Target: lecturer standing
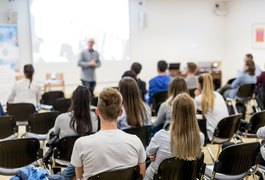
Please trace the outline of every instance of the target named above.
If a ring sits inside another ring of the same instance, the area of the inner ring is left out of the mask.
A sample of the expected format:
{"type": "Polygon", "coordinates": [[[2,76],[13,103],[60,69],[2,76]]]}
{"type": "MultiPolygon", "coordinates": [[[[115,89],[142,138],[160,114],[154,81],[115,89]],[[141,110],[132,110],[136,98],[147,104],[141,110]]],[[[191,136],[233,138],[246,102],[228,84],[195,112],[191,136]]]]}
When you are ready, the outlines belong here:
{"type": "Polygon", "coordinates": [[[94,39],[89,39],[88,42],[88,49],[84,50],[81,54],[81,56],[78,62],[78,66],[82,67],[81,68],[81,80],[83,85],[87,87],[90,91],[92,96],[94,95],[94,90],[96,86],[96,76],[95,69],[99,67],[100,67],[101,63],[99,59],[99,55],[97,51],[93,49],[94,43],[94,39]]]}

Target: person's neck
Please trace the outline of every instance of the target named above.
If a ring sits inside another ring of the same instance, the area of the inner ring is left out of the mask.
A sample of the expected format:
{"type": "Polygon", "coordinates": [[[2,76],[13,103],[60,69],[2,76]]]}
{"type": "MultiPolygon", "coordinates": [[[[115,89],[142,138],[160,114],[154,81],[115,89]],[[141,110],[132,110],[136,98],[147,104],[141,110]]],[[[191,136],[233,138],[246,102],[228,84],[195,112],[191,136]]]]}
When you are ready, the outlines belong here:
{"type": "Polygon", "coordinates": [[[115,120],[105,120],[103,119],[99,122],[101,122],[101,130],[109,130],[118,129],[117,126],[117,121],[115,120]]]}
{"type": "Polygon", "coordinates": [[[166,72],[162,72],[158,71],[158,75],[166,75],[166,72]]]}
{"type": "Polygon", "coordinates": [[[194,77],[196,75],[193,73],[187,72],[187,77],[194,77]]]}

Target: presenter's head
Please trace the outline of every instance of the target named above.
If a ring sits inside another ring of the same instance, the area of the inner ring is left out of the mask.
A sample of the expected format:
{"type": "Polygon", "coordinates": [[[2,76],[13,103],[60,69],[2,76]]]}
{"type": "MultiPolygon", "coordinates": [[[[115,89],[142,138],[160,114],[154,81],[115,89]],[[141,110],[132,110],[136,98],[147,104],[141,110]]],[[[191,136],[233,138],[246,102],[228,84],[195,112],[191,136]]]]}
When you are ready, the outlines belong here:
{"type": "Polygon", "coordinates": [[[88,39],[88,49],[93,49],[93,47],[95,43],[94,39],[93,38],[89,38],[91,39],[88,39]]]}

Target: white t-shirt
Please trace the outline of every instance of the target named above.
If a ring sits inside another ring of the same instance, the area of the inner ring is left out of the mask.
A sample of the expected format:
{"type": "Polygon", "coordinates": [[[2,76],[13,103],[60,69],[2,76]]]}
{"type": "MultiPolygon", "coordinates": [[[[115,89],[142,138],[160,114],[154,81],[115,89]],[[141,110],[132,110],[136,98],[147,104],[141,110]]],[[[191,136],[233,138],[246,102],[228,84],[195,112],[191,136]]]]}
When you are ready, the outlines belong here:
{"type": "MultiPolygon", "coordinates": [[[[213,134],[215,129],[220,121],[221,120],[226,117],[229,116],[227,107],[225,102],[223,98],[218,92],[214,92],[215,99],[214,100],[214,104],[213,111],[209,110],[207,111],[205,115],[206,119],[207,133],[209,139],[212,140],[213,134]]],[[[197,109],[202,110],[201,103],[202,95],[200,95],[194,98],[196,103],[197,109]]]]}
{"type": "Polygon", "coordinates": [[[91,135],[79,138],[75,143],[72,154],[71,160],[71,164],[76,167],[79,167],[83,166],[84,173],[82,178],[86,179],[102,172],[110,171],[114,171],[120,169],[124,169],[138,165],[139,163],[143,163],[146,159],[145,150],[141,141],[136,135],[127,134],[121,130],[117,129],[111,130],[102,130],[93,135],[91,135]]]}

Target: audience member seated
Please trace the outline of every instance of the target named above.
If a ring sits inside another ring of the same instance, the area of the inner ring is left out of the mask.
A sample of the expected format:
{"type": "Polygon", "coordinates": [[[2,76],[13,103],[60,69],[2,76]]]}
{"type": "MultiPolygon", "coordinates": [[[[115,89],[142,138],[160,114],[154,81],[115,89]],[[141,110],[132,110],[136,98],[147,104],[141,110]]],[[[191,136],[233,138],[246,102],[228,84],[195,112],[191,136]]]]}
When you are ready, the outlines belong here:
{"type": "Polygon", "coordinates": [[[149,81],[149,97],[148,102],[150,105],[153,95],[156,93],[164,91],[167,91],[168,89],[169,84],[171,79],[169,75],[166,73],[168,66],[167,62],[163,60],[162,60],[157,63],[157,69],[158,75],[149,81]]]}
{"type": "Polygon", "coordinates": [[[142,69],[142,65],[140,63],[136,62],[132,64],[131,67],[131,71],[135,72],[137,80],[137,81],[140,91],[141,96],[143,100],[145,100],[145,96],[147,92],[146,86],[146,82],[141,80],[141,79],[137,77],[140,73],[142,69]]]}
{"type": "MultiPolygon", "coordinates": [[[[58,134],[60,139],[61,138],[68,136],[73,136],[77,135],[82,136],[89,135],[98,131],[98,120],[94,112],[91,112],[90,107],[90,93],[86,86],[78,86],[74,92],[73,93],[71,100],[71,105],[69,111],[69,112],[59,115],[56,119],[54,127],[54,128],[51,129],[54,131],[54,134],[58,134]]],[[[75,167],[70,164],[63,172],[62,174],[65,178],[67,180],[73,179],[74,175],[75,167]]]]}
{"type": "Polygon", "coordinates": [[[197,71],[197,66],[196,64],[192,62],[188,62],[187,65],[187,75],[185,79],[187,86],[188,89],[195,89],[196,87],[198,77],[195,75],[196,69],[197,71]]]}
{"type": "Polygon", "coordinates": [[[151,123],[151,111],[148,105],[141,99],[139,89],[135,80],[129,77],[124,77],[120,82],[119,86],[119,90],[123,98],[123,113],[118,117],[118,121],[117,121],[119,130],[120,129],[125,129],[133,127],[140,127],[148,125],[152,124],[151,123]]]}
{"type": "Polygon", "coordinates": [[[184,79],[179,77],[175,78],[175,80],[174,78],[170,84],[169,91],[169,97],[166,102],[162,103],[160,107],[157,115],[157,119],[154,125],[155,129],[157,127],[158,129],[156,130],[160,130],[163,126],[164,129],[170,123],[172,116],[172,107],[173,101],[177,95],[178,95],[181,93],[188,93],[188,90],[184,79]]]}
{"type": "MultiPolygon", "coordinates": [[[[255,63],[254,60],[254,58],[252,54],[246,54],[244,58],[244,63],[245,65],[246,61],[250,60],[253,61],[254,63],[255,70],[254,73],[255,71],[255,76],[259,76],[262,72],[262,70],[259,65],[255,63]]],[[[245,66],[243,70],[242,72],[246,71],[245,70],[245,66]]]]}
{"type": "Polygon", "coordinates": [[[30,103],[35,105],[36,107],[38,104],[40,99],[41,93],[41,89],[33,83],[31,82],[33,81],[34,69],[32,65],[30,64],[28,64],[24,66],[24,78],[16,82],[14,86],[8,99],[8,103],[30,103]]]}
{"type": "Polygon", "coordinates": [[[72,154],[71,162],[75,167],[76,179],[86,179],[97,174],[108,171],[112,171],[129,168],[134,166],[139,165],[140,169],[140,173],[144,176],[145,172],[145,161],[146,157],[145,150],[141,141],[136,135],[132,135],[128,134],[117,128],[117,120],[118,116],[122,114],[122,97],[120,93],[116,90],[112,88],[106,88],[99,94],[99,98],[98,105],[96,110],[97,114],[100,118],[101,130],[95,134],[79,138],[75,143],[74,148],[72,154]]]}
{"type": "Polygon", "coordinates": [[[126,77],[130,77],[133,78],[137,83],[137,79],[136,74],[134,71],[128,70],[129,71],[125,71],[122,76],[122,78],[126,77]]]}
{"type": "MultiPolygon", "coordinates": [[[[265,126],[260,128],[259,128],[256,134],[258,138],[260,138],[264,140],[265,138],[265,126]]],[[[263,158],[262,163],[263,161],[263,165],[264,165],[265,155],[265,150],[263,145],[260,150],[260,152],[263,158]]]]}
{"type": "Polygon", "coordinates": [[[240,86],[246,84],[256,84],[257,80],[257,77],[255,75],[255,66],[254,61],[250,60],[248,60],[245,62],[244,71],[240,73],[238,77],[233,81],[230,87],[224,87],[224,89],[227,89],[223,92],[223,96],[226,98],[228,97],[231,98],[235,98],[235,97],[240,86]]]}
{"type": "Polygon", "coordinates": [[[167,131],[163,129],[155,134],[146,150],[146,152],[152,162],[146,171],[145,180],[152,180],[155,173],[156,174],[159,166],[162,161],[170,157],[174,157],[186,160],[192,160],[196,159],[199,155],[204,142],[204,136],[199,130],[199,129],[195,113],[195,106],[194,101],[187,93],[183,93],[176,96],[176,97],[173,101],[173,108],[171,125],[170,126],[170,130],[167,131]]]}
{"type": "Polygon", "coordinates": [[[260,88],[261,87],[265,84],[265,71],[264,71],[260,74],[261,75],[257,77],[256,89],[256,93],[260,88]]]}
{"type": "Polygon", "coordinates": [[[206,127],[208,138],[211,142],[213,135],[214,131],[219,121],[228,116],[228,110],[225,102],[223,98],[218,92],[214,92],[213,80],[212,79],[211,75],[208,73],[204,73],[199,76],[198,81],[197,88],[195,92],[196,97],[195,98],[196,106],[198,110],[202,112],[202,114],[206,119],[206,127]]]}

